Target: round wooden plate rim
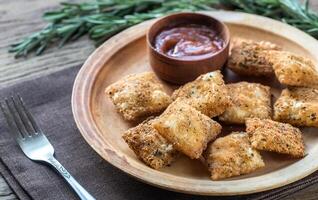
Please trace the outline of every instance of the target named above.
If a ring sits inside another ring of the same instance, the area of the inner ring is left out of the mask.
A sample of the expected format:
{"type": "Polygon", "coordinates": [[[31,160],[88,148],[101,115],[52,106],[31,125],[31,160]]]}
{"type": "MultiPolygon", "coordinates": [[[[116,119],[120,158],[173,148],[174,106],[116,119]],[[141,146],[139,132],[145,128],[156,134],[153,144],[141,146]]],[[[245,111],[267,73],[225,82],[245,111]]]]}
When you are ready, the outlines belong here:
{"type": "MultiPolygon", "coordinates": [[[[94,79],[102,68],[103,64],[107,62],[115,53],[125,46],[116,44],[124,35],[128,35],[132,38],[130,42],[138,39],[144,36],[148,28],[155,20],[151,20],[132,27],[118,34],[107,41],[90,55],[79,72],[74,83],[72,97],[72,109],[75,121],[83,137],[94,150],[107,161],[114,166],[142,181],[165,189],[194,194],[207,195],[232,195],[253,193],[268,190],[282,186],[298,180],[308,175],[318,169],[318,162],[313,160],[308,156],[301,160],[287,167],[265,175],[238,180],[217,181],[203,180],[192,181],[186,178],[178,177],[159,171],[151,169],[145,170],[135,168],[136,164],[135,161],[128,161],[123,153],[114,150],[113,146],[105,139],[101,137],[101,132],[95,123],[92,114],[90,113],[91,101],[90,95],[94,84],[94,79]],[[296,175],[285,174],[288,169],[295,169],[297,165],[301,165],[306,162],[306,168],[300,173],[296,175]],[[240,186],[245,183],[244,187],[240,186]]],[[[302,36],[297,40],[300,45],[306,45],[306,49],[313,53],[318,43],[315,39],[295,28],[277,21],[267,18],[259,16],[243,13],[227,11],[202,12],[211,15],[228,23],[237,24],[255,27],[278,34],[284,34],[289,38],[296,38],[302,36]],[[277,28],[273,30],[269,29],[271,25],[277,28]],[[262,27],[258,26],[262,23],[262,27]]],[[[318,52],[313,56],[318,59],[318,52]]]]}

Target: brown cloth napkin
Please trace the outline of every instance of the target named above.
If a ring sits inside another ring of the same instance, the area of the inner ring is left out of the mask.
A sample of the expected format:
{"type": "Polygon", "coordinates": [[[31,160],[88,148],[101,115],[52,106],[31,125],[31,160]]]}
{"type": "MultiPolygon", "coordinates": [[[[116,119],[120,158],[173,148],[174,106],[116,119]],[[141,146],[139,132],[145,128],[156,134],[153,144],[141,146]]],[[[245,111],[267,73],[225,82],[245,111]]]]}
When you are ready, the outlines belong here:
{"type": "MultiPolygon", "coordinates": [[[[269,200],[279,199],[298,191],[318,182],[318,172],[310,176],[310,177],[276,190],[251,195],[226,197],[216,197],[194,196],[169,191],[161,189],[142,183],[113,167],[105,161],[97,154],[93,150],[85,141],[77,129],[72,115],[71,106],[71,97],[73,82],[80,67],[74,67],[43,77],[14,85],[0,90],[0,100],[15,93],[19,93],[24,99],[26,103],[55,149],[56,157],[83,186],[98,200],[110,200],[114,199],[118,200],[131,199],[145,200],[174,199],[183,200],[187,199],[206,200],[214,200],[247,199],[260,200],[264,199],[269,200]]],[[[76,195],[60,176],[50,168],[44,165],[29,160],[21,151],[9,132],[2,114],[0,114],[0,172],[20,199],[25,200],[31,199],[42,200],[66,200],[77,199],[76,195]]]]}

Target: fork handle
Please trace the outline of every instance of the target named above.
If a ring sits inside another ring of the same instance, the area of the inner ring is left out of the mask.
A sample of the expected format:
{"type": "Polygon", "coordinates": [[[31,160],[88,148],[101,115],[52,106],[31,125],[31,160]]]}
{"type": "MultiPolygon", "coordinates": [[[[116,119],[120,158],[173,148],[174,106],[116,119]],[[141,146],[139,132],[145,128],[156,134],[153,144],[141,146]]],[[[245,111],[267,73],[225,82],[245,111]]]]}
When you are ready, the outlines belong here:
{"type": "Polygon", "coordinates": [[[59,172],[61,176],[65,179],[77,194],[81,200],[97,200],[92,196],[76,181],[67,170],[63,167],[61,163],[59,163],[53,156],[49,158],[48,158],[47,162],[59,172]]]}

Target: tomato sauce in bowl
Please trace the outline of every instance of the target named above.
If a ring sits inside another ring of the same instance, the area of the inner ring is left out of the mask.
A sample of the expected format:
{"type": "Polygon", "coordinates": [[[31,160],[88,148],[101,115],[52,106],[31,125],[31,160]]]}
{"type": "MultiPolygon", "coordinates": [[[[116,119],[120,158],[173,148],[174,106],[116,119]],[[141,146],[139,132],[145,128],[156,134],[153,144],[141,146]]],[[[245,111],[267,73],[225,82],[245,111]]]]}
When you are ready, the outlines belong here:
{"type": "Polygon", "coordinates": [[[221,50],[224,46],[224,40],[212,29],[207,26],[203,25],[193,24],[189,24],[181,26],[175,27],[164,30],[156,36],[154,45],[156,50],[162,53],[172,57],[176,57],[195,56],[202,55],[210,53],[215,53],[221,50]]]}
{"type": "Polygon", "coordinates": [[[230,38],[230,33],[228,27],[222,22],[217,19],[207,15],[199,13],[176,13],[161,18],[155,21],[148,30],[147,35],[147,44],[149,60],[150,65],[158,77],[173,84],[182,84],[196,79],[199,75],[216,70],[220,70],[225,63],[229,54],[230,38]]]}

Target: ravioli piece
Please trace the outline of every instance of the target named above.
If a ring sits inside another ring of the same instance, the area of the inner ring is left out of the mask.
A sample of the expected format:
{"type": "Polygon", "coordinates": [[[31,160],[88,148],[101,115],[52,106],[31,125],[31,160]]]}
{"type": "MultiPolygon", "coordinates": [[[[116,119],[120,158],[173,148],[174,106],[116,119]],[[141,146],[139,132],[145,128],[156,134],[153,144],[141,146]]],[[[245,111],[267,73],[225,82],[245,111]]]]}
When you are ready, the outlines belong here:
{"type": "Polygon", "coordinates": [[[304,142],[301,131],[297,128],[289,124],[274,121],[267,119],[263,119],[254,118],[250,119],[247,119],[246,124],[246,130],[250,137],[250,140],[253,148],[260,150],[270,151],[279,153],[283,154],[287,154],[293,157],[299,158],[304,157],[305,153],[305,147],[304,142]]]}
{"type": "Polygon", "coordinates": [[[204,114],[210,117],[214,117],[219,115],[223,113],[228,105],[230,104],[230,100],[227,91],[226,87],[223,80],[223,76],[219,70],[211,72],[200,76],[195,80],[186,84],[175,91],[172,95],[172,99],[177,99],[178,97],[181,101],[190,105],[204,114]]]}
{"type": "Polygon", "coordinates": [[[252,147],[249,141],[248,135],[244,132],[234,132],[224,137],[218,138],[212,143],[210,143],[204,155],[208,168],[211,173],[212,180],[218,180],[236,176],[250,173],[256,170],[265,166],[265,164],[259,152],[252,147]]]}
{"type": "Polygon", "coordinates": [[[163,167],[171,164],[175,159],[178,153],[172,145],[172,144],[168,142],[165,138],[161,136],[158,132],[152,125],[153,120],[149,120],[151,121],[144,122],[135,127],[128,130],[123,134],[123,138],[128,145],[134,152],[137,156],[140,159],[149,166],[155,169],[159,169],[163,167]]]}
{"type": "Polygon", "coordinates": [[[246,118],[256,117],[264,119],[271,118],[271,100],[270,87],[262,85],[257,83],[239,82],[240,83],[229,84],[227,85],[228,91],[230,95],[232,103],[219,118],[219,120],[232,124],[241,124],[245,123],[246,118]]]}
{"type": "Polygon", "coordinates": [[[289,52],[281,51],[270,51],[269,56],[272,63],[273,61],[273,66],[276,76],[280,83],[290,86],[296,86],[311,87],[318,88],[318,72],[316,67],[314,63],[309,59],[294,54],[289,52]]]}
{"type": "Polygon", "coordinates": [[[240,41],[234,41],[234,44],[231,50],[231,54],[230,55],[227,63],[227,67],[236,73],[240,75],[253,76],[269,76],[274,74],[272,63],[270,61],[267,57],[267,50],[282,50],[279,46],[270,42],[264,41],[259,42],[248,40],[242,40],[240,41]]]}
{"type": "Polygon", "coordinates": [[[187,104],[186,104],[178,99],[170,105],[159,118],[152,123],[156,130],[171,143],[179,151],[183,153],[193,159],[198,159],[201,155],[203,151],[206,147],[208,142],[215,138],[221,131],[221,126],[216,122],[187,104]]]}
{"type": "Polygon", "coordinates": [[[281,95],[275,103],[274,106],[274,120],[289,123],[293,125],[300,126],[309,126],[318,127],[318,89],[307,88],[297,87],[293,87],[288,89],[284,89],[281,94],[281,95]]]}
{"type": "Polygon", "coordinates": [[[141,117],[149,116],[155,113],[161,112],[171,103],[171,99],[169,95],[165,93],[163,86],[160,83],[153,72],[146,72],[139,74],[135,74],[129,75],[107,87],[105,93],[110,97],[118,112],[127,120],[135,120],[141,117]]]}

